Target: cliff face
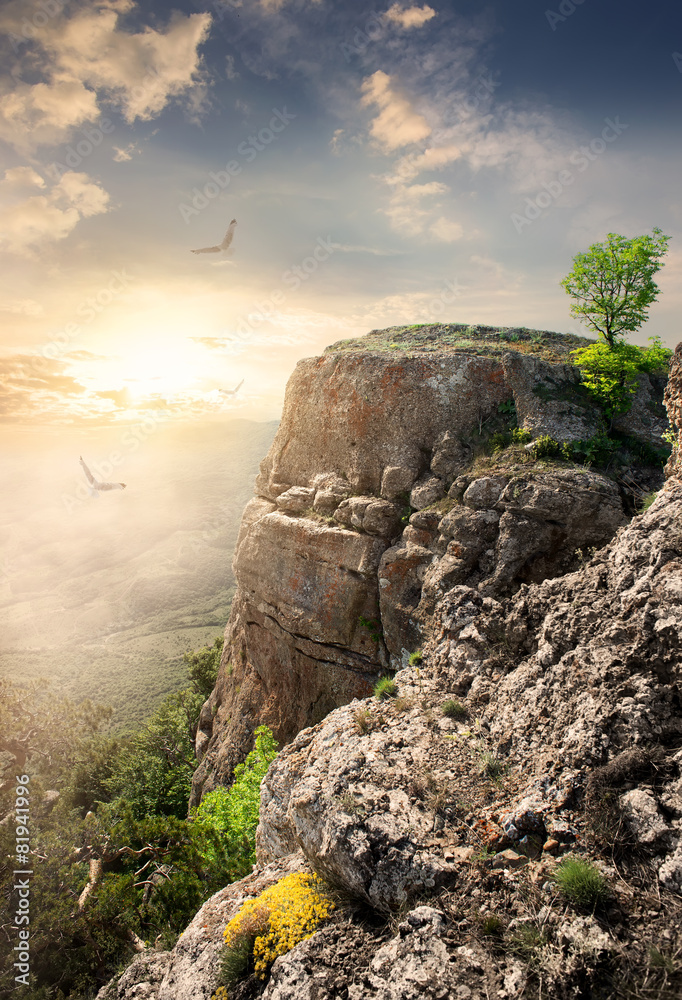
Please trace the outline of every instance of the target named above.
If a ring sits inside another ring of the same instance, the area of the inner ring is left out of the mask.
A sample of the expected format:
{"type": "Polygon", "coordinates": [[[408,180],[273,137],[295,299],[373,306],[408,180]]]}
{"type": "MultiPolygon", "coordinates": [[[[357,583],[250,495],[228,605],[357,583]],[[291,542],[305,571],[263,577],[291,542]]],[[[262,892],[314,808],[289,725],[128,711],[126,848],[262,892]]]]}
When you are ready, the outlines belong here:
{"type": "MultiPolygon", "coordinates": [[[[447,349],[427,333],[409,351],[377,353],[336,352],[300,362],[288,384],[282,422],[256,483],[256,495],[245,510],[234,561],[237,586],[217,687],[202,712],[197,742],[198,765],[192,803],[217,782],[226,780],[247,751],[255,725],[266,722],[282,744],[338,706],[369,693],[379,674],[398,667],[424,642],[436,601],[455,585],[468,585],[493,596],[513,592],[522,584],[566,572],[575,561],[575,551],[602,546],[627,519],[627,499],[613,481],[593,472],[546,469],[520,454],[516,465],[493,467],[472,463],[477,442],[507,424],[514,405],[519,424],[536,437],[546,433],[561,441],[590,437],[599,429],[599,418],[571,365],[548,362],[535,354],[509,350],[490,355],[447,349]]],[[[657,393],[644,376],[631,429],[643,440],[657,440],[666,424],[651,401],[657,393]]]]}
{"type": "MultiPolygon", "coordinates": [[[[281,751],[262,783],[257,867],[253,874],[207,901],[171,953],[140,956],[101,999],[209,1000],[218,984],[218,954],[224,925],[242,901],[288,871],[312,868],[357,903],[371,906],[375,920],[368,922],[347,909],[276,962],[262,996],[266,1000],[429,1000],[543,997],[681,995],[682,974],[677,962],[682,940],[682,471],[672,460],[668,481],[646,513],[620,525],[603,549],[582,555],[579,569],[537,581],[495,580],[491,562],[467,566],[465,582],[448,581],[434,590],[422,665],[404,667],[395,675],[399,696],[383,702],[372,696],[337,708],[318,724],[303,730],[281,751]],[[565,854],[593,859],[609,888],[604,905],[584,907],[562,894],[554,881],[557,861],[565,854]],[[377,918],[401,912],[398,926],[377,918]]],[[[478,517],[481,532],[507,515],[567,525],[569,498],[580,485],[546,469],[533,470],[541,479],[509,488],[517,473],[456,478],[464,517],[478,517]]],[[[678,436],[682,420],[682,357],[676,354],[666,395],[668,410],[678,436]]],[[[595,476],[583,492],[599,493],[611,480],[595,476]]],[[[618,514],[615,494],[605,492],[604,509],[618,514]]],[[[233,996],[251,998],[253,983],[245,982],[233,996]]],[[[547,556],[548,574],[562,567],[547,556]]]]}

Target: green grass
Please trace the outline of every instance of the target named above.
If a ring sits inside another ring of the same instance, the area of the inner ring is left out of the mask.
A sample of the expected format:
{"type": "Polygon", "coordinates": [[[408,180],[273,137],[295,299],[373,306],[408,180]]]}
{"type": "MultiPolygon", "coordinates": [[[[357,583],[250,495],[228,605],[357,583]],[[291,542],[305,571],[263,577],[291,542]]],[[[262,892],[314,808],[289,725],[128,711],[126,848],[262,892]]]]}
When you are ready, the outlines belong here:
{"type": "Polygon", "coordinates": [[[593,910],[604,904],[610,894],[608,882],[594,864],[578,857],[567,856],[562,860],[553,874],[552,878],[567,899],[577,907],[593,910]]]}
{"type": "Polygon", "coordinates": [[[649,509],[656,499],[658,495],[658,492],[654,491],[646,494],[642,497],[642,501],[641,512],[644,513],[649,509]]]}
{"type": "Polygon", "coordinates": [[[392,678],[386,677],[381,677],[374,687],[373,694],[379,701],[394,697],[398,694],[398,686],[392,678]]]}
{"type": "Polygon", "coordinates": [[[382,330],[374,330],[361,337],[336,342],[325,348],[325,353],[367,352],[391,354],[397,350],[409,354],[428,351],[463,352],[474,355],[499,357],[502,352],[512,350],[522,353],[531,353],[549,362],[570,362],[569,350],[594,342],[574,335],[515,328],[505,328],[457,323],[431,323],[392,327],[382,330]]]}
{"type": "Polygon", "coordinates": [[[410,655],[409,660],[409,666],[416,666],[420,665],[423,661],[423,656],[421,651],[417,650],[410,655]]]}

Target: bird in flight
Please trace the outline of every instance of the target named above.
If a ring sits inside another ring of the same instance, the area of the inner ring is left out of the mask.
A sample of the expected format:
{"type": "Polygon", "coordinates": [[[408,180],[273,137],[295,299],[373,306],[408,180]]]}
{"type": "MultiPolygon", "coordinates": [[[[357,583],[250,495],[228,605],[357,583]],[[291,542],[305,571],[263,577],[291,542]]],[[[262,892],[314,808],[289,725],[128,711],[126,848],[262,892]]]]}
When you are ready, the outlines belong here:
{"type": "Polygon", "coordinates": [[[126,483],[100,482],[96,480],[90,470],[80,455],[79,460],[89,485],[88,487],[91,496],[98,497],[100,491],[107,491],[117,489],[126,489],[126,483]]]}
{"type": "Polygon", "coordinates": [[[237,224],[236,219],[232,219],[222,241],[219,245],[191,250],[191,252],[196,254],[203,253],[218,253],[226,251],[230,246],[232,242],[236,225],[237,224]]]}
{"type": "Polygon", "coordinates": [[[219,392],[223,395],[227,397],[235,397],[241,387],[245,383],[243,378],[242,381],[233,389],[219,389],[219,392]]]}

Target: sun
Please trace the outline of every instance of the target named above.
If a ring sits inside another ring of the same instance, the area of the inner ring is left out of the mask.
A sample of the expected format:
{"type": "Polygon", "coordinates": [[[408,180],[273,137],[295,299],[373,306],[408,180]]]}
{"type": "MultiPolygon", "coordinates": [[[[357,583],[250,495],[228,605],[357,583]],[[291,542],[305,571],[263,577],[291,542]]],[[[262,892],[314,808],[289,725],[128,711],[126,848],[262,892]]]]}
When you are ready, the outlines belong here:
{"type": "Polygon", "coordinates": [[[124,357],[114,358],[108,367],[107,378],[114,379],[126,387],[131,398],[137,400],[151,396],[170,396],[195,389],[199,381],[207,376],[205,354],[191,341],[174,342],[164,339],[129,347],[124,357]]]}

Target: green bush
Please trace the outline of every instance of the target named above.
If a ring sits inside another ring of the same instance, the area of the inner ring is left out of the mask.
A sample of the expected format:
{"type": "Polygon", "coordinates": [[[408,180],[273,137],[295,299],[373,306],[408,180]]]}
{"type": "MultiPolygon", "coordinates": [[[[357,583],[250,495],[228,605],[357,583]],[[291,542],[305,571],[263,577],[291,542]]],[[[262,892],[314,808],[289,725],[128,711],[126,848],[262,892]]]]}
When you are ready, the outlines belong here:
{"type": "Polygon", "coordinates": [[[272,733],[267,726],[259,726],[255,732],[255,746],[243,763],[235,768],[233,784],[228,788],[220,787],[205,795],[196,812],[194,824],[197,834],[202,834],[200,852],[205,863],[213,867],[220,866],[226,875],[226,881],[234,881],[248,872],[255,861],[255,836],[258,820],[261,781],[277,753],[277,746],[272,733]]]}
{"type": "Polygon", "coordinates": [[[396,683],[392,678],[386,677],[382,677],[377,681],[373,691],[375,697],[379,700],[385,700],[391,697],[395,697],[398,693],[398,687],[396,683]]]}
{"type": "Polygon", "coordinates": [[[371,640],[377,643],[381,641],[383,634],[383,630],[379,621],[372,619],[368,619],[362,616],[358,616],[358,624],[364,628],[368,629],[371,640]]]}
{"type": "Polygon", "coordinates": [[[562,446],[555,439],[548,435],[542,435],[533,442],[531,452],[533,457],[537,459],[562,456],[562,446]]]}
{"type": "Polygon", "coordinates": [[[205,698],[210,695],[215,684],[220,663],[224,640],[222,636],[216,638],[212,647],[204,647],[198,650],[183,654],[183,659],[187,666],[189,677],[196,691],[205,698]]]}
{"type": "Polygon", "coordinates": [[[421,651],[417,650],[410,655],[409,660],[409,666],[416,666],[420,665],[423,661],[423,656],[421,651]]]}
{"type": "Polygon", "coordinates": [[[532,434],[528,430],[521,428],[516,428],[511,431],[512,442],[518,444],[528,444],[532,439],[532,434]]]}
{"type": "Polygon", "coordinates": [[[579,907],[592,910],[605,903],[609,896],[609,887],[605,878],[595,865],[579,857],[568,856],[563,858],[553,874],[552,879],[570,902],[579,907]]]}

